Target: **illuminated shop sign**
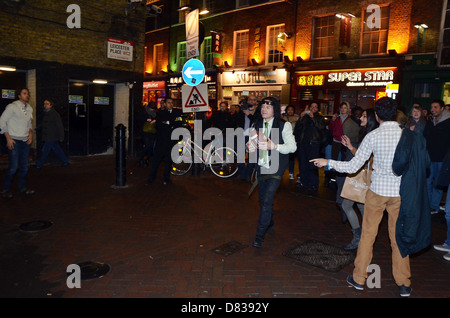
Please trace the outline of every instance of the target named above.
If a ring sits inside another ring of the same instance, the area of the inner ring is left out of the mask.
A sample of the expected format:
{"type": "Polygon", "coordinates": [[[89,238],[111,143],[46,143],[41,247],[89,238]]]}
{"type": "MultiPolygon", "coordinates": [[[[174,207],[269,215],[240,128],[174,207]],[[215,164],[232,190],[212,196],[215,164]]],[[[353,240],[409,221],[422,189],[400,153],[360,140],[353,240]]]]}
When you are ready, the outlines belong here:
{"type": "Polygon", "coordinates": [[[370,69],[335,70],[325,71],[303,72],[296,72],[296,83],[298,87],[319,87],[334,88],[357,87],[384,86],[384,87],[397,81],[397,68],[370,69]]]}
{"type": "Polygon", "coordinates": [[[165,82],[163,81],[156,81],[152,82],[144,82],[143,84],[143,88],[145,89],[149,89],[158,90],[165,89],[165,82]]]}

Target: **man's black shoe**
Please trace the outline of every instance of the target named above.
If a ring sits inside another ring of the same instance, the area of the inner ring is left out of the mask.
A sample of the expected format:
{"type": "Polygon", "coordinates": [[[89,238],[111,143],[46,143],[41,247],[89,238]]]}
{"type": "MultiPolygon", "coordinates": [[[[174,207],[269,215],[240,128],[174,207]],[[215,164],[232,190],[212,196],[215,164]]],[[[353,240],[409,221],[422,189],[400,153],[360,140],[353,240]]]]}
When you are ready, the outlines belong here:
{"type": "Polygon", "coordinates": [[[352,275],[350,275],[349,277],[348,275],[346,282],[347,280],[347,283],[353,287],[358,290],[363,290],[364,288],[364,286],[355,282],[352,275]]]}
{"type": "Polygon", "coordinates": [[[1,194],[3,198],[7,199],[11,199],[13,196],[11,192],[6,190],[4,192],[3,190],[1,194]]]}
{"type": "Polygon", "coordinates": [[[252,246],[257,248],[261,248],[263,244],[263,240],[258,238],[255,238],[254,242],[253,242],[252,246]]]}
{"type": "Polygon", "coordinates": [[[19,191],[20,194],[29,195],[34,195],[35,193],[35,191],[30,189],[23,189],[19,191]]]}

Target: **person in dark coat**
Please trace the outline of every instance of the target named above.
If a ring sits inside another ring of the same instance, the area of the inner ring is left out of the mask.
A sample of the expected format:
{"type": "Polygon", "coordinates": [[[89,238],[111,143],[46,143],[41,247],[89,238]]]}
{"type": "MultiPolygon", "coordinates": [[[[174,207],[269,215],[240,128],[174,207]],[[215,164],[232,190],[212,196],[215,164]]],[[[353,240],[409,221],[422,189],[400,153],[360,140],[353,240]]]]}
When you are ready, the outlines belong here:
{"type": "Polygon", "coordinates": [[[447,227],[447,234],[446,241],[442,244],[432,246],[437,250],[448,253],[443,256],[444,260],[450,261],[450,189],[450,150],[448,150],[446,154],[441,168],[439,177],[437,183],[437,187],[443,188],[443,189],[447,188],[447,192],[445,206],[445,216],[447,227]]]}
{"type": "Polygon", "coordinates": [[[430,159],[427,151],[425,138],[419,133],[407,129],[403,129],[402,135],[396,149],[392,166],[393,170],[395,174],[402,177],[400,185],[400,192],[401,202],[399,214],[396,224],[396,241],[402,257],[419,252],[427,247],[431,244],[431,219],[429,198],[426,185],[427,183],[426,172],[430,165],[430,159]]]}
{"type": "Polygon", "coordinates": [[[164,159],[164,170],[163,177],[165,185],[171,183],[170,178],[170,173],[172,165],[171,151],[176,142],[171,139],[172,131],[176,128],[181,127],[182,122],[181,113],[178,109],[173,109],[173,99],[166,99],[166,109],[157,111],[156,120],[156,141],[155,152],[151,164],[149,177],[147,181],[147,185],[153,182],[156,176],[159,165],[164,159]]]}
{"type": "Polygon", "coordinates": [[[45,163],[50,152],[53,151],[57,157],[61,160],[63,166],[69,165],[69,162],[65,154],[58,143],[64,141],[64,129],[62,121],[60,116],[57,111],[53,108],[54,104],[53,101],[46,99],[44,102],[44,114],[41,125],[40,129],[42,133],[42,139],[44,142],[41,155],[36,162],[36,168],[40,169],[45,163]]]}

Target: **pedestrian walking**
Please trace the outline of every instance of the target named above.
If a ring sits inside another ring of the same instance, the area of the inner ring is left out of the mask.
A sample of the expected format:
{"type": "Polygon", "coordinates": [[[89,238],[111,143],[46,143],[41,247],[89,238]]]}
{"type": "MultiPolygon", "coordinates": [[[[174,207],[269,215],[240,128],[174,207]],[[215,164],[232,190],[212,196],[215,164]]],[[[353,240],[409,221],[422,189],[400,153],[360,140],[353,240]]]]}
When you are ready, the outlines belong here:
{"type": "Polygon", "coordinates": [[[61,148],[59,142],[62,142],[64,139],[64,129],[63,124],[61,118],[59,114],[54,108],[54,103],[51,99],[46,99],[43,106],[44,108],[44,114],[42,120],[41,126],[39,129],[42,135],[42,141],[44,141],[44,144],[42,148],[41,155],[38,159],[36,163],[36,168],[41,169],[44,164],[47,160],[49,154],[52,150],[62,163],[62,166],[66,166],[69,165],[69,161],[64,152],[61,148]]]}
{"type": "Polygon", "coordinates": [[[18,90],[18,99],[6,107],[0,118],[0,125],[1,133],[5,135],[8,150],[9,160],[8,168],[3,179],[3,184],[2,197],[7,199],[12,198],[11,187],[13,178],[17,171],[19,192],[26,195],[33,195],[35,191],[27,188],[27,179],[29,159],[30,145],[33,140],[33,133],[31,121],[33,117],[33,108],[29,105],[30,95],[28,88],[23,88],[18,90]]]}

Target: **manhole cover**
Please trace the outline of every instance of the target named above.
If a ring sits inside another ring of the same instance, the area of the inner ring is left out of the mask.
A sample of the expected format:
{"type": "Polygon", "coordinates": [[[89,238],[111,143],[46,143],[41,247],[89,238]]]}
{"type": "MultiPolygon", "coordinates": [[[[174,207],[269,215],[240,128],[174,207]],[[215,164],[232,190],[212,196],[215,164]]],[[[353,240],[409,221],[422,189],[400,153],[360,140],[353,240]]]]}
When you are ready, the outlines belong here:
{"type": "Polygon", "coordinates": [[[107,264],[100,262],[92,262],[88,261],[90,262],[85,262],[77,264],[80,268],[81,274],[81,280],[85,280],[83,281],[90,280],[100,278],[107,274],[110,270],[110,266],[107,264]]]}
{"type": "Polygon", "coordinates": [[[333,246],[328,244],[312,240],[303,243],[284,253],[283,255],[310,265],[318,267],[331,272],[337,272],[353,262],[355,257],[355,252],[350,251],[346,251],[342,248],[333,246]]]}
{"type": "Polygon", "coordinates": [[[29,222],[21,224],[19,227],[20,230],[28,232],[33,232],[45,230],[52,226],[52,222],[46,221],[31,221],[33,222],[29,222]]]}
{"type": "Polygon", "coordinates": [[[231,241],[229,242],[224,244],[212,250],[214,252],[220,254],[224,256],[228,256],[241,250],[248,247],[248,246],[236,241],[231,241]]]}

